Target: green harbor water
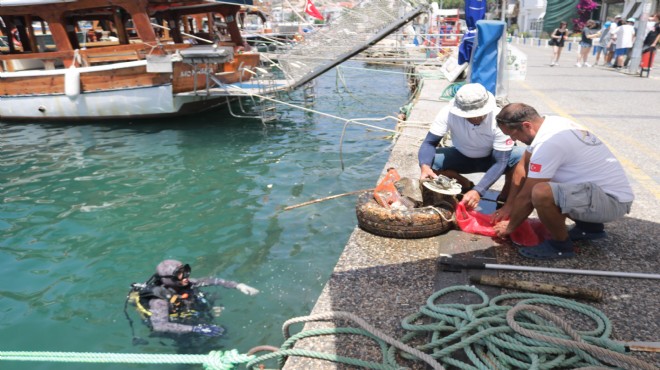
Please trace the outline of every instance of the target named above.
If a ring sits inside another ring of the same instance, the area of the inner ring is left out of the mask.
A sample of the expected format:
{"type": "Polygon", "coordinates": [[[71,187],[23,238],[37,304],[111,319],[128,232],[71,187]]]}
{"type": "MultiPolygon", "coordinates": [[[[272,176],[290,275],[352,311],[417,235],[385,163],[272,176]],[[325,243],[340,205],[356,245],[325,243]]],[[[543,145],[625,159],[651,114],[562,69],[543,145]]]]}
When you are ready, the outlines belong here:
{"type": "MultiPolygon", "coordinates": [[[[237,349],[243,353],[258,345],[280,345],[283,341],[281,326],[286,319],[309,314],[356,224],[353,195],[287,211],[281,209],[297,203],[374,186],[387,159],[392,142],[386,132],[348,125],[343,144],[344,171],[340,165],[339,147],[343,121],[280,105],[281,120],[263,127],[260,121],[232,118],[225,109],[180,119],[80,124],[0,124],[0,272],[0,350],[140,353],[207,353],[209,349],[237,349]],[[171,257],[192,265],[192,277],[215,276],[246,283],[262,291],[253,298],[222,287],[206,288],[226,310],[215,321],[227,329],[226,335],[184,350],[169,339],[152,337],[130,306],[136,336],[146,339],[149,344],[133,345],[130,327],[124,313],[124,302],[131,283],[148,280],[159,261],[171,257]]],[[[333,70],[316,81],[316,100],[312,109],[346,118],[394,116],[410,97],[403,70],[392,67],[369,67],[380,71],[342,69],[344,85],[333,70]]],[[[191,365],[114,365],[0,362],[1,369],[202,369],[191,365]]],[[[289,102],[302,98],[297,91],[289,102]]],[[[360,63],[350,62],[351,67],[366,67],[360,63]]],[[[394,128],[391,120],[383,126],[394,128]]]]}

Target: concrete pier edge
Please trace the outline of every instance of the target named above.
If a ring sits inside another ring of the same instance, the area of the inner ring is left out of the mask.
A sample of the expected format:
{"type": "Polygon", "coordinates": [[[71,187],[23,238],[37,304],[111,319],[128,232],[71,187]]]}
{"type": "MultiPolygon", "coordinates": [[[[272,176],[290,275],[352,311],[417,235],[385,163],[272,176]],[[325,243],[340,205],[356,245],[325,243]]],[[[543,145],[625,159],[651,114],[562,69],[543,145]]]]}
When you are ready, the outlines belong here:
{"type": "MultiPolygon", "coordinates": [[[[345,311],[355,314],[394,338],[402,337],[401,319],[417,310],[433,292],[452,284],[470,284],[466,275],[448,275],[438,270],[437,261],[440,255],[482,253],[484,257],[497,257],[493,263],[575,269],[658,273],[658,259],[657,242],[660,231],[656,222],[649,222],[660,208],[657,197],[646,191],[651,185],[632,181],[638,202],[645,201],[637,208],[647,214],[632,214],[608,225],[610,236],[604,241],[578,243],[579,253],[577,258],[558,261],[539,261],[523,259],[511,245],[499,245],[490,239],[467,234],[454,230],[433,238],[403,240],[379,237],[355,228],[311,314],[345,311]]],[[[660,331],[658,281],[544,273],[493,271],[496,275],[505,278],[563,285],[600,288],[606,293],[602,303],[582,302],[594,306],[610,318],[613,324],[613,339],[624,341],[658,341],[660,331]]],[[[539,90],[555,91],[557,85],[569,91],[574,88],[579,98],[585,73],[594,86],[607,86],[613,79],[626,89],[626,100],[635,101],[643,106],[653,106],[654,95],[636,86],[642,83],[650,86],[651,91],[657,91],[658,79],[623,81],[609,70],[599,68],[583,71],[579,69],[556,68],[548,70],[564,74],[547,74],[547,49],[530,47],[522,47],[529,59],[527,63],[537,69],[524,81],[511,83],[509,101],[523,101],[535,106],[541,114],[565,114],[558,107],[565,109],[571,104],[569,92],[554,96],[563,103],[555,106],[539,90]]],[[[380,362],[382,354],[372,341],[346,336],[325,336],[302,340],[295,347],[380,362]]],[[[387,168],[394,167],[402,177],[418,178],[417,150],[429,128],[418,125],[404,125],[400,128],[405,135],[398,138],[380,177],[385,175],[387,168]]],[[[433,78],[437,73],[428,73],[408,118],[409,122],[431,122],[438,111],[446,102],[439,98],[449,81],[433,78]]],[[[352,367],[331,362],[298,357],[288,358],[285,369],[343,369],[352,367]]],[[[632,356],[660,366],[660,354],[633,352],[632,356]]],[[[305,324],[305,330],[321,327],[353,326],[349,323],[316,322],[305,324]]],[[[581,316],[572,322],[578,329],[593,328],[593,323],[581,316]]],[[[616,115],[614,103],[600,107],[604,114],[616,115]]],[[[413,369],[427,369],[424,363],[405,363],[413,369]]],[[[489,296],[500,294],[499,290],[489,290],[489,296]]],[[[591,118],[582,123],[598,123],[591,118]]],[[[596,130],[597,135],[610,135],[596,130]]],[[[514,292],[504,289],[501,293],[514,292]]]]}

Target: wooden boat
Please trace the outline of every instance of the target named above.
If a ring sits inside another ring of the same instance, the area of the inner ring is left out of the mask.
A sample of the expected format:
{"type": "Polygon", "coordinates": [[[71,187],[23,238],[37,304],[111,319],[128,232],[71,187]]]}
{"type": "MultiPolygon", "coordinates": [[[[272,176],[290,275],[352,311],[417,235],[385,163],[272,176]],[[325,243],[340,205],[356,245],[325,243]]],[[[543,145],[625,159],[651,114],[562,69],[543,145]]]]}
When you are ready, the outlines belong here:
{"type": "Polygon", "coordinates": [[[0,4],[1,31],[0,54],[0,120],[79,120],[151,117],[190,114],[213,108],[226,103],[229,98],[246,94],[227,87],[231,84],[245,84],[255,73],[251,70],[259,64],[259,54],[248,50],[235,19],[242,5],[251,5],[251,0],[224,0],[220,2],[200,0],[4,0],[0,4]]]}

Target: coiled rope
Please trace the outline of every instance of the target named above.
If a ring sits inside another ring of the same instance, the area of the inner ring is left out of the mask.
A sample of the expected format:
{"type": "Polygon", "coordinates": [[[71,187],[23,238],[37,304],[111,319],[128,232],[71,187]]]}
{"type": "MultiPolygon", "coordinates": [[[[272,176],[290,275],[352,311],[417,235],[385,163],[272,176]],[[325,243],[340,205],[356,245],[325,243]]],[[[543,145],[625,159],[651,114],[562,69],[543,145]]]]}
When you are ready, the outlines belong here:
{"type": "Polygon", "coordinates": [[[138,354],[116,353],[102,353],[60,352],[39,352],[17,351],[0,351],[0,361],[31,361],[54,362],[81,363],[122,363],[145,364],[202,364],[205,370],[231,370],[238,364],[244,363],[252,360],[255,356],[251,355],[239,354],[236,349],[228,351],[213,351],[206,355],[168,354],[138,354]]]}
{"type": "Polygon", "coordinates": [[[510,369],[514,368],[538,370],[559,368],[610,369],[612,365],[625,368],[651,370],[655,366],[623,354],[626,347],[610,339],[612,328],[610,321],[602,312],[590,306],[563,298],[531,293],[518,293],[501,295],[491,299],[482,291],[472,286],[455,286],[440,290],[429,297],[419,311],[408,316],[402,320],[402,326],[407,332],[400,341],[391,338],[348,312],[332,312],[288,320],[283,327],[283,333],[286,340],[279,351],[262,356],[248,362],[246,366],[251,368],[264,361],[276,358],[281,369],[289,356],[296,356],[327,360],[370,369],[399,369],[403,367],[397,363],[397,354],[406,359],[425,362],[435,369],[442,369],[446,366],[474,370],[510,369]],[[375,341],[383,353],[382,362],[374,362],[303,349],[292,348],[298,340],[309,337],[342,334],[362,335],[375,341]],[[295,323],[336,319],[350,319],[361,328],[328,328],[307,330],[289,337],[289,326],[295,323]],[[562,310],[586,316],[597,324],[595,329],[583,331],[574,330],[564,320],[538,305],[557,307],[562,310]],[[440,298],[455,292],[466,292],[479,296],[483,302],[476,304],[436,303],[440,298]],[[515,306],[503,305],[508,301],[518,301],[515,306]]]}
{"type": "Polygon", "coordinates": [[[444,370],[443,366],[436,361],[433,357],[407,345],[385,334],[352,313],[338,311],[290,319],[283,324],[283,334],[286,340],[279,351],[264,355],[247,363],[246,367],[250,368],[261,362],[277,357],[280,367],[283,367],[287,357],[292,356],[299,356],[320,359],[347,364],[364,368],[390,370],[400,368],[393,356],[389,356],[387,344],[412,355],[430,365],[433,369],[444,370]],[[383,357],[382,363],[364,360],[320,352],[292,348],[298,340],[313,336],[332,335],[345,334],[361,335],[372,339],[380,346],[383,357]],[[298,323],[316,321],[325,321],[334,319],[346,319],[352,321],[362,328],[329,328],[308,330],[292,336],[289,335],[289,326],[298,323]]]}
{"type": "Polygon", "coordinates": [[[451,100],[455,96],[457,92],[465,83],[466,82],[456,82],[447,86],[442,92],[440,98],[440,100],[447,101],[451,100]]]}
{"type": "MultiPolygon", "coordinates": [[[[588,305],[562,298],[530,293],[516,293],[503,295],[490,299],[483,291],[471,286],[455,286],[440,290],[429,297],[426,303],[418,312],[408,316],[402,322],[402,327],[408,331],[401,340],[405,343],[415,340],[418,344],[414,347],[429,354],[444,364],[464,369],[478,369],[482,370],[518,368],[529,369],[576,368],[586,366],[605,367],[609,364],[636,369],[656,369],[652,365],[623,354],[626,347],[610,339],[612,328],[610,321],[602,312],[588,305]],[[537,305],[558,307],[564,311],[570,311],[584,315],[596,323],[596,329],[585,331],[576,331],[560,318],[537,305]],[[437,299],[454,292],[466,292],[478,295],[483,301],[478,304],[436,304],[437,299]],[[462,351],[471,363],[463,362],[455,357],[462,351]],[[501,303],[513,300],[518,301],[515,306],[508,306],[501,303]],[[423,340],[427,338],[432,338],[427,343],[423,340]]],[[[401,357],[414,359],[403,352],[401,357]]]]}

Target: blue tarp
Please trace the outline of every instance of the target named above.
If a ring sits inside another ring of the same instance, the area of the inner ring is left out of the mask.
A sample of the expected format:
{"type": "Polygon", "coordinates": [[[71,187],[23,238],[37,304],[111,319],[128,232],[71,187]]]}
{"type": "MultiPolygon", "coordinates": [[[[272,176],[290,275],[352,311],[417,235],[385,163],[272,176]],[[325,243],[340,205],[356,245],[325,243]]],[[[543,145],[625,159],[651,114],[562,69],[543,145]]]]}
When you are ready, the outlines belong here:
{"type": "Polygon", "coordinates": [[[496,95],[498,56],[498,49],[499,41],[505,29],[505,23],[501,21],[488,21],[482,20],[477,22],[477,46],[472,59],[470,82],[482,84],[487,90],[496,95]]]}
{"type": "Polygon", "coordinates": [[[458,53],[458,64],[460,65],[464,63],[469,62],[474,44],[474,40],[476,36],[476,29],[472,29],[465,33],[459,46],[458,53]]]}
{"type": "Polygon", "coordinates": [[[487,8],[487,2],[484,0],[465,0],[465,16],[466,24],[468,28],[468,32],[464,35],[460,45],[459,46],[459,56],[458,61],[459,65],[470,61],[470,59],[474,43],[474,38],[476,35],[476,23],[484,18],[487,8]]]}
{"type": "Polygon", "coordinates": [[[465,0],[465,18],[466,24],[469,30],[472,30],[476,28],[476,23],[481,20],[484,19],[487,8],[487,2],[484,0],[465,0]]]}

